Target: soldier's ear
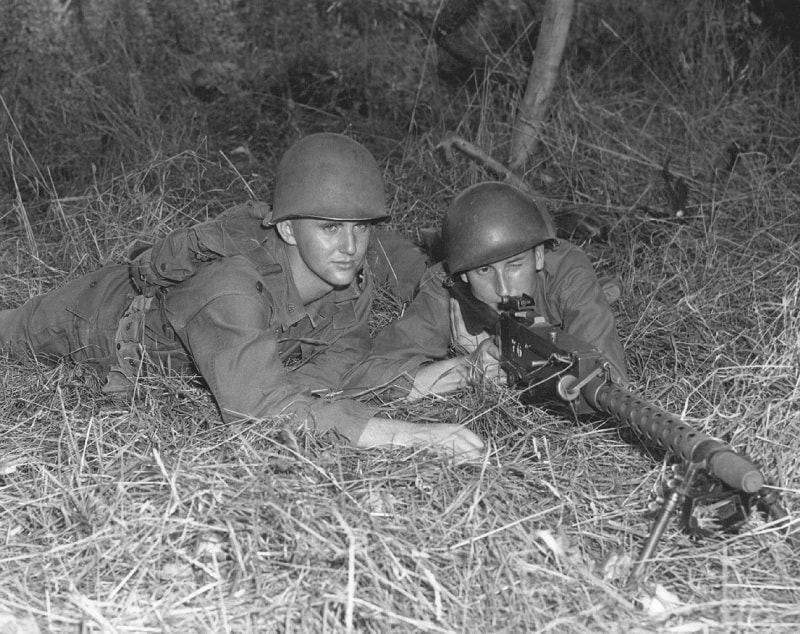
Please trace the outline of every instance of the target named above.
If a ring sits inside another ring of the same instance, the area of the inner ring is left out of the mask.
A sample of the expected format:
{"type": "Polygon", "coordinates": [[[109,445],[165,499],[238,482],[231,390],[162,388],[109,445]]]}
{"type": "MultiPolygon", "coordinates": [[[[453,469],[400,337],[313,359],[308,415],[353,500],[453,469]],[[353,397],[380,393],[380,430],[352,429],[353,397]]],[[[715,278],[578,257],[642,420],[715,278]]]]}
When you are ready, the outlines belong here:
{"type": "Polygon", "coordinates": [[[535,268],[536,271],[541,271],[544,267],[544,255],[545,249],[543,244],[538,245],[534,248],[535,268]]]}
{"type": "Polygon", "coordinates": [[[294,228],[292,224],[292,220],[284,220],[276,223],[276,229],[280,237],[288,244],[293,245],[297,244],[296,238],[294,234],[294,228]]]}

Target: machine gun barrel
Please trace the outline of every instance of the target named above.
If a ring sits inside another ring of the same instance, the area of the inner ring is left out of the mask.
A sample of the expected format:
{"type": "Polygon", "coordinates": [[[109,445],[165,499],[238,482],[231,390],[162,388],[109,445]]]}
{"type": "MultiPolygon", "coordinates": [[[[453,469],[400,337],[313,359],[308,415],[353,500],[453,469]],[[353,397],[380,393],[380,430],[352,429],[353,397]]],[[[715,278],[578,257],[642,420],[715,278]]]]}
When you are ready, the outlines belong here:
{"type": "Polygon", "coordinates": [[[581,387],[577,404],[579,413],[595,411],[607,415],[636,430],[644,437],[671,454],[704,470],[731,488],[748,493],[757,493],[765,483],[764,477],[756,465],[724,443],[691,427],[679,417],[660,408],[610,380],[605,372],[597,371],[607,362],[599,350],[555,327],[537,324],[524,309],[515,310],[513,304],[498,314],[488,306],[475,299],[465,284],[456,282],[449,291],[460,304],[467,331],[474,335],[483,330],[499,336],[501,343],[502,363],[509,376],[510,382],[526,389],[531,396],[564,397],[578,381],[581,387]]]}
{"type": "Polygon", "coordinates": [[[738,454],[726,444],[692,428],[680,418],[642,399],[624,388],[601,377],[597,377],[586,384],[581,393],[592,408],[613,417],[633,428],[654,444],[692,464],[697,465],[730,487],[748,493],[755,493],[764,486],[764,478],[758,467],[746,458],[738,454]]]}

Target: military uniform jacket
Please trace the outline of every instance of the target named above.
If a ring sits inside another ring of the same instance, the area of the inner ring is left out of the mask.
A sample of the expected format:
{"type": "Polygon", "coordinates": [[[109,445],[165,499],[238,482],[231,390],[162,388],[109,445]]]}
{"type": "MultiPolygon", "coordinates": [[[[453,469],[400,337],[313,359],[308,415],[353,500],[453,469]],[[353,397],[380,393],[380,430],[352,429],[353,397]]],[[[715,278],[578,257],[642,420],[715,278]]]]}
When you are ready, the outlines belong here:
{"type": "MultiPolygon", "coordinates": [[[[424,364],[446,358],[452,345],[449,312],[450,295],[446,287],[447,274],[441,262],[429,269],[420,282],[418,294],[401,318],[386,327],[374,340],[370,356],[349,372],[345,380],[347,389],[360,390],[391,385],[409,391],[418,368],[424,364]]],[[[556,249],[545,251],[545,267],[537,274],[536,287],[531,294],[538,312],[551,324],[560,326],[568,332],[599,348],[612,363],[621,380],[627,381],[624,354],[615,326],[615,320],[587,256],[582,250],[566,241],[560,241],[556,249]]]]}
{"type": "MultiPolygon", "coordinates": [[[[148,313],[148,319],[159,313],[180,342],[211,391],[226,421],[245,417],[286,416],[299,420],[318,432],[332,429],[355,441],[375,410],[354,400],[328,398],[330,391],[339,385],[343,372],[366,355],[370,342],[368,322],[374,282],[368,268],[346,289],[336,290],[305,307],[288,271],[286,247],[273,228],[261,226],[262,209],[237,209],[223,219],[176,231],[138,258],[132,268],[132,275],[145,293],[156,294],[159,306],[148,313]]],[[[151,337],[147,347],[150,355],[164,360],[158,345],[151,337]]],[[[171,362],[174,355],[166,344],[165,351],[171,362]]]]}

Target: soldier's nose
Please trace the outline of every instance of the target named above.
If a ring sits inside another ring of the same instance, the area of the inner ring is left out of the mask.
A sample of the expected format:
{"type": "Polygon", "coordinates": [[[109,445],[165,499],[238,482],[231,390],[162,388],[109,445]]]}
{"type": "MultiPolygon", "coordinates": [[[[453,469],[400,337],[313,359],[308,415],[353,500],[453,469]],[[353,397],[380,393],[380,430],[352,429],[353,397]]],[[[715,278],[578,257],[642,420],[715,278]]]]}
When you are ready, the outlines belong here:
{"type": "Polygon", "coordinates": [[[502,298],[508,297],[509,295],[510,286],[504,275],[498,273],[496,277],[495,287],[495,291],[498,296],[502,298]]]}
{"type": "Polygon", "coordinates": [[[355,253],[356,249],[356,239],[354,234],[352,230],[345,230],[342,234],[340,244],[340,249],[343,253],[350,254],[355,253]]]}

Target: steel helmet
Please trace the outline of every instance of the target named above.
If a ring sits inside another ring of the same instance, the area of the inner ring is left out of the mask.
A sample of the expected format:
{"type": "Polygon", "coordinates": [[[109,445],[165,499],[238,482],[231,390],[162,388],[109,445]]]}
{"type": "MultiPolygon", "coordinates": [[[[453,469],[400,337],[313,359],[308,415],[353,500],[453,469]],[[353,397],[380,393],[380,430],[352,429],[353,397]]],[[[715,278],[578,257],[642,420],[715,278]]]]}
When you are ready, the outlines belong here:
{"type": "Polygon", "coordinates": [[[333,133],[320,133],[307,136],[294,143],[286,152],[279,163],[276,173],[272,215],[267,224],[274,224],[280,221],[293,218],[315,218],[350,221],[369,220],[379,220],[387,217],[382,174],[372,154],[362,145],[349,137],[333,133]]]}
{"type": "Polygon", "coordinates": [[[450,274],[459,273],[508,258],[544,242],[557,240],[553,221],[547,212],[539,208],[532,198],[521,190],[507,183],[493,181],[475,184],[462,192],[452,201],[445,215],[442,227],[442,238],[446,263],[450,274]]]}

